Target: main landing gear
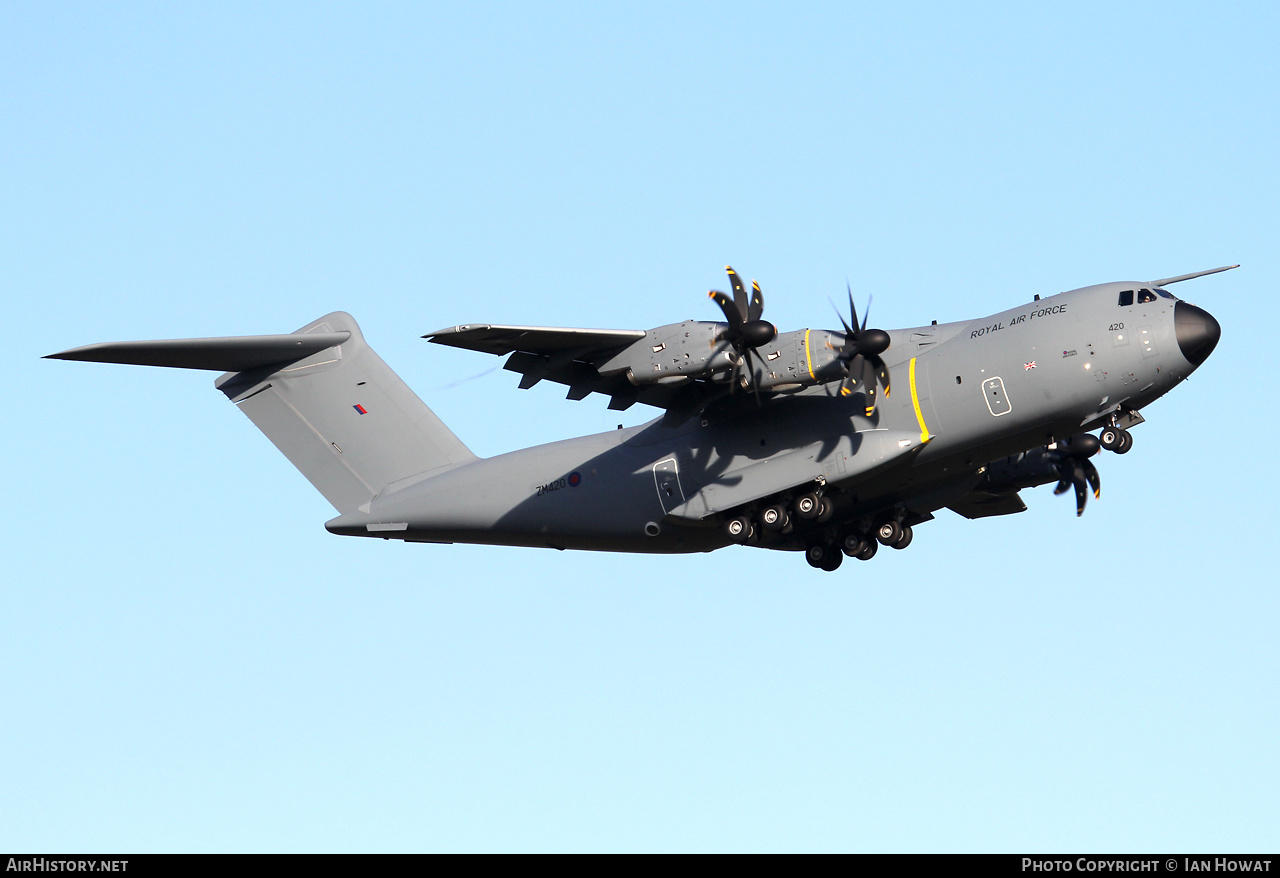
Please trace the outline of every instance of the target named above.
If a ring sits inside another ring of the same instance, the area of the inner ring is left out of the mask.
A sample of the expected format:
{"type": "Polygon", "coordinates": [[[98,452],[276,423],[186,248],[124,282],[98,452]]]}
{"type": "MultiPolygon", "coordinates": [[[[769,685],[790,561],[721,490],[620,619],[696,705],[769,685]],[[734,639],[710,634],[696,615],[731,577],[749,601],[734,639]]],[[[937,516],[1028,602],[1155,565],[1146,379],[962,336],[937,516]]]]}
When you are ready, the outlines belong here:
{"type": "Polygon", "coordinates": [[[876,539],[883,545],[896,549],[905,549],[913,539],[913,532],[910,526],[904,525],[895,520],[889,520],[882,524],[876,531],[876,539]]]}
{"type": "Polygon", "coordinates": [[[835,542],[824,542],[811,544],[806,551],[806,559],[811,566],[832,572],[839,566],[842,555],[865,561],[875,556],[880,545],[885,545],[895,549],[904,549],[911,543],[913,535],[912,528],[896,519],[889,519],[870,532],[855,530],[848,531],[835,542]]]}
{"type": "Polygon", "coordinates": [[[797,537],[808,536],[805,558],[812,567],[834,572],[846,557],[866,561],[874,557],[881,545],[900,550],[910,545],[913,535],[911,526],[904,523],[905,511],[899,508],[878,519],[867,517],[823,527],[833,518],[835,508],[831,499],[816,491],[797,496],[789,503],[781,502],[762,507],[752,513],[744,513],[724,521],[725,536],[735,543],[772,543],[778,548],[794,547],[797,537]],[[798,526],[802,533],[787,540],[798,526]],[[775,542],[769,534],[777,534],[781,539],[775,542]]]}
{"type": "Polygon", "coordinates": [[[746,515],[737,516],[726,521],[724,525],[726,535],[734,542],[745,543],[757,534],[757,529],[789,535],[794,528],[793,518],[804,523],[823,524],[830,520],[834,512],[831,500],[813,491],[797,497],[789,509],[786,504],[780,503],[764,507],[753,517],[746,515]]]}
{"type": "Polygon", "coordinates": [[[844,555],[834,544],[826,543],[816,543],[809,546],[805,553],[806,561],[813,567],[833,573],[842,563],[844,555]]]}

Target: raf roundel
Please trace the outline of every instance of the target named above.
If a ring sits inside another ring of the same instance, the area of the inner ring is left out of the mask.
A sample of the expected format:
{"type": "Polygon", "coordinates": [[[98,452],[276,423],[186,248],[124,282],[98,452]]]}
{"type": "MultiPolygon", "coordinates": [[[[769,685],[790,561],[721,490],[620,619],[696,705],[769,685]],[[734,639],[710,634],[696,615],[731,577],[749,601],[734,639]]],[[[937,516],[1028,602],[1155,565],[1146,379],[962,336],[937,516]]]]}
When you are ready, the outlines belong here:
{"type": "Polygon", "coordinates": [[[576,487],[580,485],[582,478],[580,473],[574,470],[568,477],[568,483],[570,487],[576,487]]]}

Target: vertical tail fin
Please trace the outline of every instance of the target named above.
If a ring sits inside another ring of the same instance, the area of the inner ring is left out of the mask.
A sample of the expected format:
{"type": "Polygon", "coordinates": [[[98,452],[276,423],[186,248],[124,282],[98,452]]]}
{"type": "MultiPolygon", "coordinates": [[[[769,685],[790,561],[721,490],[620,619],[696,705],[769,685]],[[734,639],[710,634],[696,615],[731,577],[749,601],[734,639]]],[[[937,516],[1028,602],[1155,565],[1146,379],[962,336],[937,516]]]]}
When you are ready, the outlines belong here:
{"type": "Polygon", "coordinates": [[[340,512],[348,512],[367,502],[388,483],[423,472],[456,466],[477,458],[365,342],[355,320],[344,312],[333,312],[300,329],[296,334],[350,332],[348,340],[291,364],[223,374],[214,385],[230,398],[329,501],[340,512]]]}
{"type": "Polygon", "coordinates": [[[365,342],[355,319],[343,312],[333,312],[289,335],[110,343],[64,351],[53,358],[227,371],[215,383],[268,437],[340,513],[354,511],[389,483],[424,472],[454,467],[477,459],[467,448],[365,342]]]}

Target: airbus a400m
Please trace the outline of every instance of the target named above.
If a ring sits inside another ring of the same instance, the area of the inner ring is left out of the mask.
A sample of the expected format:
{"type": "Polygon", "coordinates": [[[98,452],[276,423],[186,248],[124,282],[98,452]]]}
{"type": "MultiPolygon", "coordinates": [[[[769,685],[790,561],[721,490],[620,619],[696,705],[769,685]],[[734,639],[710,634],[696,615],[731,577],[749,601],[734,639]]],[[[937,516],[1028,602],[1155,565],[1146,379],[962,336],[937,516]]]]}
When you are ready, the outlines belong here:
{"type": "Polygon", "coordinates": [[[567,386],[570,400],[603,393],[613,410],[639,403],[665,409],[663,416],[640,426],[479,458],[373,353],[351,316],[335,311],[290,334],[96,344],[53,354],[52,358],[223,371],[214,384],[256,424],[339,512],[326,526],[332,533],[431,543],[466,543],[653,553],[709,551],[733,544],[803,552],[811,566],[834,571],[846,556],[868,561],[881,545],[902,549],[912,541],[913,529],[946,507],[969,519],[1025,511],[1019,490],[1056,482],[1055,494],[1074,490],[1077,515],[1101,486],[1092,458],[1102,449],[1126,454],[1143,408],[1173,388],[1205,361],[1219,340],[1220,325],[1208,312],[1177,298],[1164,288],[1220,269],[1151,281],[1107,283],[1041,298],[984,318],[885,331],[860,322],[852,299],[840,329],[780,331],[763,318],[763,293],[728,269],[732,295],[712,291],[723,321],[689,320],[648,330],[602,330],[474,324],[456,326],[425,335],[431,342],[503,356],[524,389],[545,380],[567,386]]]}

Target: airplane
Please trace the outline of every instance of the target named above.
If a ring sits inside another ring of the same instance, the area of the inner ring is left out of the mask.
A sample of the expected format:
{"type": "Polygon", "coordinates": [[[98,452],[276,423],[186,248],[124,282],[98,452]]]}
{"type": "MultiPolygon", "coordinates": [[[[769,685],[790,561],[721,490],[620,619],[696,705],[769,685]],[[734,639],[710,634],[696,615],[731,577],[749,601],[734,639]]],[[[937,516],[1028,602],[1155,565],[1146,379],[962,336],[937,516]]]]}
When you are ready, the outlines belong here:
{"type": "Polygon", "coordinates": [[[733,295],[711,291],[724,320],[690,320],[646,330],[591,329],[474,324],[452,326],[422,337],[438,344],[503,356],[525,390],[544,380],[565,385],[572,401],[602,393],[616,411],[640,402],[666,411],[643,425],[478,458],[367,345],[355,320],[344,312],[330,313],[289,334],[93,344],[49,355],[56,359],[222,371],[214,385],[258,426],[339,513],[324,526],[334,534],[441,544],[464,543],[643,553],[707,552],[736,544],[803,553],[811,567],[834,572],[846,556],[869,561],[881,545],[904,550],[916,528],[944,508],[970,519],[1025,512],[1019,490],[1056,482],[1055,494],[1074,489],[1077,515],[1100,493],[1100,476],[1091,459],[1102,449],[1127,454],[1143,408],[1178,385],[1206,360],[1220,339],[1220,325],[1207,311],[1174,297],[1165,287],[1239,266],[1230,266],[1152,281],[1104,283],[1040,298],[983,318],[885,331],[859,322],[852,294],[840,330],[802,329],[781,333],[763,317],[763,291],[726,266],[733,295]]]}

